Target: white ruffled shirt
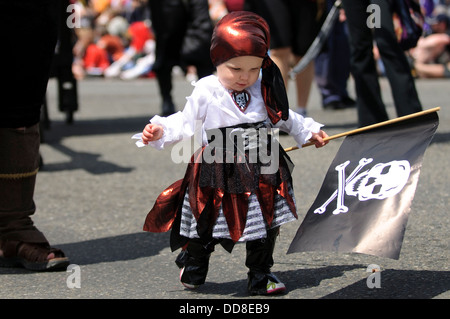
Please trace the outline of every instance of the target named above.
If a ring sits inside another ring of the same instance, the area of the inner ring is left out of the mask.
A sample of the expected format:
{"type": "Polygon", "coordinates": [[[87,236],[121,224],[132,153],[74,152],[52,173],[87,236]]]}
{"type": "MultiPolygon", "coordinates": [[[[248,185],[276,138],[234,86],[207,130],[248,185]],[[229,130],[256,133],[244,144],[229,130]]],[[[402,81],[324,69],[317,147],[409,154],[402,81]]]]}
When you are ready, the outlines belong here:
{"type": "MultiPolygon", "coordinates": [[[[194,89],[191,95],[187,97],[187,101],[183,110],[166,117],[162,117],[157,115],[150,120],[151,123],[160,125],[164,128],[164,133],[161,139],[148,143],[153,147],[157,149],[162,149],[166,146],[194,136],[198,137],[202,141],[197,141],[203,145],[208,144],[206,130],[232,126],[245,123],[254,123],[264,121],[270,122],[261,93],[261,84],[260,80],[247,89],[251,97],[247,108],[244,113],[237,107],[228,91],[220,82],[216,75],[211,75],[201,79],[194,83],[194,89]]],[[[308,117],[304,117],[289,109],[289,118],[285,121],[281,120],[276,124],[272,126],[286,132],[293,137],[299,147],[306,143],[311,137],[313,132],[318,133],[323,125],[308,117]]],[[[133,138],[137,139],[141,139],[142,133],[134,134],[133,138]]],[[[135,143],[139,147],[144,146],[141,140],[135,143]]]]}

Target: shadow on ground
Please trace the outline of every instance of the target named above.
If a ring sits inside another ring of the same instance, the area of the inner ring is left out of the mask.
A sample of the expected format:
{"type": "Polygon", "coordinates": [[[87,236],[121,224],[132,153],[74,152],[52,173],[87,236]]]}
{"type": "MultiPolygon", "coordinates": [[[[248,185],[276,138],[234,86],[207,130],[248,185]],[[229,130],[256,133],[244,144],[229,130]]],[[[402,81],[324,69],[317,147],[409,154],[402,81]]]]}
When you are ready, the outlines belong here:
{"type": "MultiPolygon", "coordinates": [[[[450,271],[400,270],[396,270],[388,269],[381,272],[381,288],[368,288],[367,284],[365,279],[358,281],[343,288],[321,297],[319,299],[430,299],[450,290],[450,271]]],[[[289,297],[289,291],[299,293],[302,295],[301,291],[319,286],[323,280],[332,279],[342,276],[346,271],[350,271],[357,268],[366,269],[361,265],[343,265],[341,266],[329,266],[311,269],[304,269],[276,272],[277,277],[282,278],[288,289],[287,297],[289,297]]],[[[235,297],[244,297],[248,296],[246,289],[246,279],[222,283],[206,282],[205,285],[194,292],[196,294],[209,296],[207,294],[216,295],[218,291],[225,295],[231,295],[235,297]]],[[[305,297],[312,294],[309,292],[305,292],[305,297]]]]}

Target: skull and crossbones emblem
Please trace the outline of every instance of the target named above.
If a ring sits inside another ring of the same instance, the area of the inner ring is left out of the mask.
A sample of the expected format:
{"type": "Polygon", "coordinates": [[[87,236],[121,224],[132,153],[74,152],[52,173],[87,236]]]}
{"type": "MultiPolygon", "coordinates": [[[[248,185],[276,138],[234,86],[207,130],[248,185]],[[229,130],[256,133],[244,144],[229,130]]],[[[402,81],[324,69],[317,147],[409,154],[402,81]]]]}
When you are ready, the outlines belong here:
{"type": "Polygon", "coordinates": [[[395,195],[399,193],[407,183],[410,173],[410,163],[405,160],[396,161],[396,160],[386,163],[378,163],[371,168],[359,174],[363,167],[372,162],[373,158],[362,158],[357,166],[346,179],[345,174],[345,168],[350,164],[350,160],[336,166],[335,169],[338,173],[338,188],[330,197],[327,201],[318,208],[313,211],[317,214],[323,214],[326,210],[327,206],[335,199],[337,199],[336,209],[332,212],[335,215],[348,212],[348,208],[344,203],[344,198],[345,194],[356,197],[361,201],[366,201],[372,199],[376,199],[381,200],[395,195]]]}
{"type": "Polygon", "coordinates": [[[245,112],[250,102],[250,95],[245,89],[244,91],[238,92],[235,91],[231,92],[231,96],[232,96],[234,102],[242,112],[245,112]]]}

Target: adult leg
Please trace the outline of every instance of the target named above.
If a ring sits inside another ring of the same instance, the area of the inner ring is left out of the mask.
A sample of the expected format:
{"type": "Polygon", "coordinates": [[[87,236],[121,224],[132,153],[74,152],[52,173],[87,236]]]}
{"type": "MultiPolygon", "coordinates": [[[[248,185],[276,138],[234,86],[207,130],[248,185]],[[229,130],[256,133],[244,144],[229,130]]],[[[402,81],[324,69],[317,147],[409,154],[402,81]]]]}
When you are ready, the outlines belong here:
{"type": "Polygon", "coordinates": [[[360,127],[387,120],[388,116],[383,102],[381,96],[381,92],[379,84],[375,61],[373,56],[372,31],[367,25],[367,14],[366,10],[371,1],[367,0],[361,0],[357,1],[347,0],[343,0],[349,34],[351,54],[351,72],[354,78],[357,96],[358,114],[358,123],[360,127]]]}
{"type": "Polygon", "coordinates": [[[403,116],[413,113],[422,111],[422,108],[411,72],[411,68],[403,51],[398,44],[393,25],[392,18],[388,0],[374,0],[373,3],[379,5],[381,10],[381,28],[375,28],[375,38],[385,69],[386,75],[389,81],[398,117],[403,116]]]}
{"type": "Polygon", "coordinates": [[[162,102],[162,115],[166,116],[175,112],[175,106],[172,99],[172,67],[180,63],[180,54],[186,27],[186,10],[181,0],[152,0],[148,2],[150,10],[152,22],[152,26],[156,37],[156,49],[155,53],[156,57],[155,62],[153,66],[153,70],[156,74],[162,102]]]}
{"type": "MultiPolygon", "coordinates": [[[[314,80],[315,73],[314,61],[311,61],[301,73],[297,74],[295,81],[297,103],[297,107],[296,111],[302,115],[306,116],[307,112],[306,111],[308,103],[311,90],[312,84],[314,80]]],[[[295,65],[300,61],[302,57],[296,56],[294,57],[295,65]]]]}
{"type": "Polygon", "coordinates": [[[292,51],[290,47],[285,47],[281,48],[271,49],[271,58],[278,67],[279,68],[285,83],[286,88],[288,88],[289,74],[290,69],[291,67],[292,51]]]}
{"type": "Polygon", "coordinates": [[[10,49],[1,51],[0,60],[9,62],[4,65],[3,72],[9,79],[4,85],[3,103],[0,111],[0,266],[23,266],[32,270],[46,270],[68,266],[68,260],[61,251],[50,248],[45,236],[35,227],[31,218],[35,211],[35,206],[33,198],[37,171],[39,164],[39,146],[40,142],[39,129],[40,112],[48,81],[50,66],[56,43],[58,10],[50,1],[37,2],[30,0],[25,0],[18,2],[0,2],[0,23],[2,27],[20,30],[21,38],[14,32],[5,34],[4,41],[10,49]],[[29,59],[28,52],[29,47],[34,47],[34,59],[29,59]],[[28,41],[22,41],[25,37],[28,41]]]}
{"type": "Polygon", "coordinates": [[[450,35],[443,33],[437,34],[432,34],[426,37],[420,38],[418,42],[416,47],[411,50],[415,61],[422,63],[431,63],[435,62],[442,53],[445,52],[446,46],[450,45],[450,35]]]}
{"type": "Polygon", "coordinates": [[[420,63],[416,62],[414,65],[416,71],[419,77],[426,78],[449,78],[450,76],[450,70],[449,72],[450,63],[444,64],[430,64],[420,63]]]}
{"type": "Polygon", "coordinates": [[[209,5],[207,0],[192,0],[188,2],[188,7],[189,15],[186,34],[184,38],[181,59],[187,70],[192,66],[195,66],[197,75],[199,79],[212,74],[215,70],[210,57],[210,51],[211,39],[214,27],[211,20],[209,9],[209,5]]]}
{"type": "MultiPolygon", "coordinates": [[[[270,27],[271,41],[270,56],[280,70],[284,80],[286,89],[288,88],[289,76],[289,72],[293,64],[299,61],[301,55],[294,56],[293,49],[293,45],[294,37],[299,36],[294,29],[298,28],[296,20],[303,20],[301,14],[308,16],[309,12],[299,12],[304,10],[301,5],[304,1],[278,0],[246,0],[244,9],[255,12],[260,15],[266,20],[270,27]]],[[[306,106],[309,96],[311,85],[314,75],[313,62],[302,73],[297,75],[295,87],[296,87],[297,106],[302,107],[293,109],[304,115],[306,112],[306,106]]],[[[303,32],[311,32],[307,25],[303,32]]],[[[303,41],[295,39],[295,41],[303,43],[303,41]]]]}
{"type": "Polygon", "coordinates": [[[172,70],[174,66],[173,64],[164,63],[158,67],[158,68],[155,72],[157,79],[158,84],[160,91],[160,95],[162,99],[162,115],[165,116],[175,113],[176,109],[172,97],[172,70]]]}
{"type": "Polygon", "coordinates": [[[62,268],[68,265],[68,260],[60,250],[51,249],[45,236],[35,227],[31,217],[35,211],[35,204],[33,199],[36,177],[39,165],[39,146],[40,142],[39,125],[36,124],[28,128],[0,128],[0,144],[3,148],[0,157],[0,265],[14,267],[20,265],[32,270],[46,270],[54,268],[62,268]]]}
{"type": "Polygon", "coordinates": [[[0,155],[0,232],[1,240],[20,240],[38,243],[46,243],[44,235],[35,228],[30,217],[35,211],[35,206],[33,198],[37,171],[39,164],[39,146],[40,140],[38,126],[35,125],[29,128],[19,128],[17,129],[5,128],[0,129],[0,145],[2,145],[2,151],[0,155]]]}
{"type": "MultiPolygon", "coordinates": [[[[353,106],[355,106],[354,101],[349,97],[347,89],[347,83],[350,72],[350,50],[346,25],[344,22],[337,21],[326,43],[326,47],[318,56],[315,61],[315,75],[316,81],[321,93],[323,106],[326,108],[338,109],[353,106]]],[[[328,0],[329,10],[335,1],[328,0]]]]}

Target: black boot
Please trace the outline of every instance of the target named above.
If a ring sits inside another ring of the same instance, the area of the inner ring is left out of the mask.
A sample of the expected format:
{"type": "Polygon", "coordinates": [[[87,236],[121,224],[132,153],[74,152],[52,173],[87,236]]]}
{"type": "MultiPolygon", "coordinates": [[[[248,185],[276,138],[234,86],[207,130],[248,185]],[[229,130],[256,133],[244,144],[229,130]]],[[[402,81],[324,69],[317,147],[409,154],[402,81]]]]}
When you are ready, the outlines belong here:
{"type": "Polygon", "coordinates": [[[176,261],[177,265],[182,269],[180,275],[180,280],[185,287],[192,289],[194,289],[205,282],[208,270],[210,255],[214,251],[215,241],[205,242],[200,239],[191,239],[189,242],[186,250],[181,252],[176,261]]]}
{"type": "Polygon", "coordinates": [[[272,294],[281,293],[285,291],[285,287],[270,270],[274,263],[272,255],[273,255],[274,248],[276,237],[279,233],[279,227],[268,230],[266,238],[247,242],[246,247],[247,253],[245,265],[249,268],[248,277],[248,292],[251,294],[265,295],[272,294]]]}

